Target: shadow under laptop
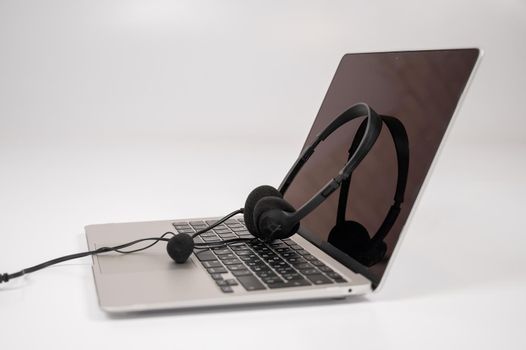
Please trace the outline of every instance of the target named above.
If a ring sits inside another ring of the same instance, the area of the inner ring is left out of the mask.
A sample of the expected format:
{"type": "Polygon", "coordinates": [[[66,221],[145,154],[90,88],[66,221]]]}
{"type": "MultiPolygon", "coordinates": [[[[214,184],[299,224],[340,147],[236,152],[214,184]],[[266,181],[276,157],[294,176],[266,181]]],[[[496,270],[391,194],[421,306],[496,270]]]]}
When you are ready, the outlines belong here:
{"type": "Polygon", "coordinates": [[[91,315],[99,319],[114,320],[124,320],[136,318],[170,317],[177,316],[202,315],[223,313],[230,313],[262,311],[290,309],[310,308],[314,308],[322,306],[327,307],[338,307],[366,302],[367,298],[364,296],[354,296],[349,298],[331,299],[307,300],[274,302],[270,303],[246,304],[208,307],[180,309],[173,309],[159,310],[143,311],[120,313],[106,313],[100,310],[96,316],[91,315]]]}

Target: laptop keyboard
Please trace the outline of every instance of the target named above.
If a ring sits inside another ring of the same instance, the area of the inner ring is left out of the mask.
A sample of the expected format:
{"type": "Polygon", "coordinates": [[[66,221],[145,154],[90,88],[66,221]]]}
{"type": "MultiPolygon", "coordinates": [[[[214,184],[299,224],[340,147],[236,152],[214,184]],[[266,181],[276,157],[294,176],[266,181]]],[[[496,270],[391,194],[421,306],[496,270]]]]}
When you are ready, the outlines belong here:
{"type": "MultiPolygon", "coordinates": [[[[254,238],[254,240],[244,243],[236,243],[225,246],[207,249],[199,249],[195,251],[196,256],[218,286],[225,293],[232,293],[236,287],[240,285],[247,291],[296,287],[347,282],[344,278],[290,239],[277,240],[270,243],[266,243],[256,239],[247,231],[242,218],[233,218],[194,239],[195,243],[211,243],[234,238],[254,238]]],[[[197,232],[216,221],[189,221],[187,222],[176,222],[172,224],[177,232],[191,234],[197,232]]]]}

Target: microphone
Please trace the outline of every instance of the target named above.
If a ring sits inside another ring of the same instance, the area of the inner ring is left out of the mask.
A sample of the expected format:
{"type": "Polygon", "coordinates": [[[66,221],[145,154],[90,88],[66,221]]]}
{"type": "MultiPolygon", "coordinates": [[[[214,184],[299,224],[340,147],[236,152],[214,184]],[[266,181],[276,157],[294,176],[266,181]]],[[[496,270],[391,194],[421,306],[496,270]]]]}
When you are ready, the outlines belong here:
{"type": "Polygon", "coordinates": [[[170,238],[166,246],[166,250],[168,254],[176,263],[180,264],[185,263],[193,251],[195,246],[193,238],[189,235],[185,233],[180,233],[170,238]]]}

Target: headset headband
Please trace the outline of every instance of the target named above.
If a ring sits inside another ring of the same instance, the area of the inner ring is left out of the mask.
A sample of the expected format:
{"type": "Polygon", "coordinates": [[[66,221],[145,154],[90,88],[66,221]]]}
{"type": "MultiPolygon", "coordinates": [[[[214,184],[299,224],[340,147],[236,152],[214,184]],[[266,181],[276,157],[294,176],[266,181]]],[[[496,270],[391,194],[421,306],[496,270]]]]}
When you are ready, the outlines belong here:
{"type": "Polygon", "coordinates": [[[335,118],[321,133],[317,135],[313,143],[302,152],[286,176],[279,188],[279,191],[284,194],[300,170],[314,152],[319,143],[323,141],[336,130],[344,124],[357,118],[365,116],[368,117],[364,121],[365,129],[358,142],[355,150],[349,158],[347,162],[336,177],[332,179],[317,193],[313,197],[297,210],[289,215],[289,219],[294,222],[298,222],[317,207],[333,192],[340,187],[341,183],[348,178],[360,163],[370,150],[376,141],[380,133],[382,125],[382,120],[378,114],[365,103],[357,103],[335,118]]]}

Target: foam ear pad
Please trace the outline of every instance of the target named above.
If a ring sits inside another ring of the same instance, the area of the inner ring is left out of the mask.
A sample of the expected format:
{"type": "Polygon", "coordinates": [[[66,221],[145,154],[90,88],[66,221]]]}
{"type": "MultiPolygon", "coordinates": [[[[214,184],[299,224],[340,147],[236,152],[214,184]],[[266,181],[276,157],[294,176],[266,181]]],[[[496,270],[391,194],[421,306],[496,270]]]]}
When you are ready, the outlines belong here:
{"type": "Polygon", "coordinates": [[[244,218],[245,224],[249,232],[258,238],[259,231],[255,223],[254,216],[254,211],[255,207],[259,200],[265,197],[275,197],[282,198],[282,194],[278,190],[271,186],[266,185],[262,185],[254,189],[248,196],[245,203],[244,208],[244,218]]]}
{"type": "MultiPolygon", "coordinates": [[[[254,219],[254,224],[257,228],[258,232],[258,236],[257,237],[267,241],[268,237],[259,229],[259,222],[262,214],[268,210],[277,209],[287,212],[291,213],[295,212],[295,208],[283,198],[274,196],[267,196],[269,197],[264,197],[257,202],[254,211],[253,215],[254,219]]],[[[299,227],[299,223],[290,228],[285,230],[273,237],[275,239],[283,239],[287,238],[291,236],[297,231],[299,227]]]]}

